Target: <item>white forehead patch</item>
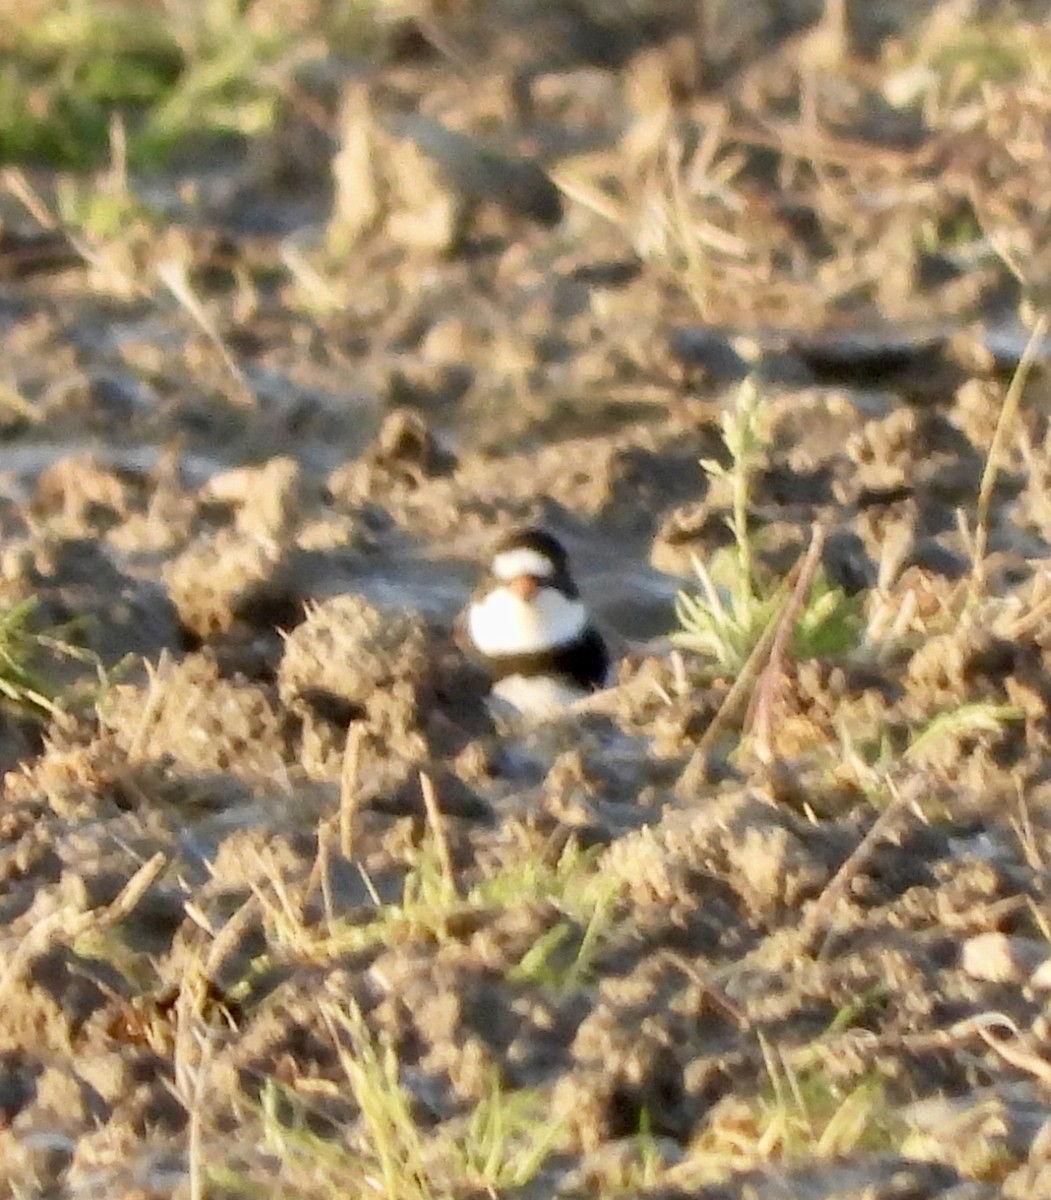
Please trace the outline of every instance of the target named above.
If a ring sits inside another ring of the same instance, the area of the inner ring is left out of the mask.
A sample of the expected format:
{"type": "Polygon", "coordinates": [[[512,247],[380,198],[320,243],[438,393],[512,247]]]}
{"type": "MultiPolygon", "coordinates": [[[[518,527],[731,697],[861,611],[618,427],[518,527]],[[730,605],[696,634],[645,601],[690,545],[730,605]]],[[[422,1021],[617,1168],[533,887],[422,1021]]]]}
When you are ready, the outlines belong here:
{"type": "Polygon", "coordinates": [[[497,553],[493,559],[491,567],[492,573],[497,579],[507,582],[523,576],[532,576],[538,578],[550,578],[554,573],[554,565],[545,555],[538,551],[527,547],[520,547],[497,553]]]}
{"type": "Polygon", "coordinates": [[[467,619],[469,635],[481,654],[493,657],[540,652],[573,642],[588,626],[588,613],[582,601],[569,598],[555,588],[543,586],[532,600],[524,600],[506,587],[496,587],[483,598],[470,606],[467,619]]]}

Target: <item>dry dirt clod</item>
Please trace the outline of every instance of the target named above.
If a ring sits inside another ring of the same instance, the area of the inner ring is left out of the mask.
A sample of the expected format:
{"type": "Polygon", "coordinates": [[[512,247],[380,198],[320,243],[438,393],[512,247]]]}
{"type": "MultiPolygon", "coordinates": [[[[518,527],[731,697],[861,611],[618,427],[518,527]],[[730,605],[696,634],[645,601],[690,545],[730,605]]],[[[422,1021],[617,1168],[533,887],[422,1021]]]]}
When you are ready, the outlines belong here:
{"type": "Polygon", "coordinates": [[[142,492],[141,481],[124,472],[106,466],[93,456],[76,456],[60,460],[43,471],[37,480],[32,502],[33,509],[39,516],[61,520],[70,530],[101,531],[126,519],[135,501],[142,492]]]}
{"type": "Polygon", "coordinates": [[[298,463],[288,457],[276,457],[259,467],[237,469],[214,475],[200,492],[200,500],[206,504],[213,503],[230,506],[235,512],[235,527],[239,533],[262,540],[286,541],[303,518],[309,497],[309,488],[298,463]]]}
{"type": "Polygon", "coordinates": [[[995,982],[1006,982],[1046,987],[1051,977],[1051,954],[1047,945],[1034,939],[1011,937],[995,931],[970,937],[961,948],[961,966],[966,973],[977,979],[995,982]]]}
{"type": "Polygon", "coordinates": [[[470,134],[454,130],[423,114],[387,115],[379,113],[365,85],[353,85],[346,90],[340,117],[340,149],[333,159],[335,202],[327,233],[329,251],[346,254],[363,238],[380,232],[396,244],[413,249],[448,253],[459,250],[477,206],[487,203],[550,226],[562,217],[562,203],[558,190],[536,162],[496,149],[470,134]]]}
{"type": "Polygon", "coordinates": [[[272,540],[226,528],[197,538],[180,554],[165,565],[163,577],[185,627],[203,640],[228,631],[239,621],[266,628],[296,619],[300,610],[301,600],[287,568],[288,561],[283,550],[272,540]]]}
{"type": "MultiPolygon", "coordinates": [[[[214,798],[231,793],[222,777],[235,762],[245,778],[280,779],[287,751],[282,718],[275,705],[276,698],[267,688],[241,680],[224,679],[213,656],[197,653],[157,674],[143,687],[122,686],[114,688],[103,710],[103,718],[117,745],[136,761],[147,762],[168,758],[185,772],[215,773],[214,798]]],[[[187,802],[193,788],[186,786],[187,802]]]]}
{"type": "Polygon", "coordinates": [[[44,1200],[225,1200],[227,1195],[681,1200],[1040,1200],[1051,1194],[1048,1020],[1051,834],[1051,379],[1041,318],[1051,266],[1047,0],[689,3],[684,0],[427,0],[409,5],[252,0],[187,22],[184,4],[84,3],[54,38],[52,5],[32,0],[17,37],[4,39],[4,79],[29,106],[3,113],[2,151],[90,157],[0,172],[0,749],[0,1194],[44,1200]],[[482,704],[489,683],[455,647],[455,624],[499,529],[542,522],[566,537],[587,605],[627,650],[619,684],[553,723],[495,727],[482,704]],[[692,554],[700,555],[730,607],[786,578],[816,523],[830,531],[820,569],[738,673],[666,651],[679,587],[696,587],[692,554]],[[11,685],[23,648],[4,610],[26,600],[44,671],[70,712],[27,718],[11,685]],[[762,455],[743,502],[730,425],[744,374],[762,380],[762,455]],[[799,659],[826,610],[821,578],[864,595],[857,623],[799,659]],[[743,510],[754,579],[734,582],[730,516],[743,510]]]}
{"type": "Polygon", "coordinates": [[[428,678],[430,663],[428,630],[422,619],[412,612],[381,610],[360,596],[344,594],[311,606],[305,619],[287,637],[278,675],[279,691],[286,704],[322,693],[342,701],[351,713],[380,703],[378,694],[402,684],[411,689],[422,685],[428,678]]]}

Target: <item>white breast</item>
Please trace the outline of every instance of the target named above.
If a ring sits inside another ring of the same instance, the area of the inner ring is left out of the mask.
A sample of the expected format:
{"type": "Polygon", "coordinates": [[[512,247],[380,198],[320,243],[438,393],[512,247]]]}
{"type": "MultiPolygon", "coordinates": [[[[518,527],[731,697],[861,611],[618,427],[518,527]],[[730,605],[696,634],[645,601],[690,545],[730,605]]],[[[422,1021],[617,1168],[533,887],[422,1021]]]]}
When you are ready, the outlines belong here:
{"type": "Polygon", "coordinates": [[[473,643],[482,654],[493,657],[539,652],[572,642],[585,631],[588,621],[587,611],[582,601],[568,598],[556,588],[542,587],[531,600],[525,600],[503,587],[498,587],[470,606],[467,620],[468,630],[473,643]]]}
{"type": "Polygon", "coordinates": [[[537,717],[553,715],[564,711],[588,693],[568,681],[549,676],[532,676],[512,675],[497,681],[491,691],[491,696],[497,701],[493,712],[497,712],[501,703],[524,715],[537,717]]]}

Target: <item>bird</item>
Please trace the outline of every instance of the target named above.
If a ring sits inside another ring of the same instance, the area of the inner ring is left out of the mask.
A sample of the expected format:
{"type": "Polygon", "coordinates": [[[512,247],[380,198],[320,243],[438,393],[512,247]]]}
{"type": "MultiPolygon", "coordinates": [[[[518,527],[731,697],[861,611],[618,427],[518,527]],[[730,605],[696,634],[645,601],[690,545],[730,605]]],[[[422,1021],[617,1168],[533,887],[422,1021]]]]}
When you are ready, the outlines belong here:
{"type": "Polygon", "coordinates": [[[595,626],[571,574],[567,552],[557,537],[540,527],[528,526],[507,532],[495,545],[487,570],[466,607],[464,626],[470,649],[492,679],[490,696],[520,713],[533,716],[550,716],[605,685],[610,671],[610,654],[605,639],[595,626]]]}

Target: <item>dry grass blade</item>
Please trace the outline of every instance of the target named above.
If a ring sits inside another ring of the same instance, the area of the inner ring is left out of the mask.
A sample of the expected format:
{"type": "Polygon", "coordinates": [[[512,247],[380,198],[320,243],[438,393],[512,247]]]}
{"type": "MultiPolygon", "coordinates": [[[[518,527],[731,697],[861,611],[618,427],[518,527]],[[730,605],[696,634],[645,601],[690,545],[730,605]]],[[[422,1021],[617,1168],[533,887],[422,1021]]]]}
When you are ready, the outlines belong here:
{"type": "Polygon", "coordinates": [[[142,760],[151,728],[160,711],[165,699],[165,690],[171,677],[173,664],[170,652],[166,648],[161,654],[156,667],[149,663],[146,664],[148,683],[146,698],[139,721],[128,747],[127,756],[129,763],[134,764],[142,760]]]}
{"type": "Polygon", "coordinates": [[[236,949],[259,903],[258,897],[252,894],[234,911],[215,937],[202,968],[205,979],[211,981],[215,979],[223,964],[236,949]]]}
{"type": "Polygon", "coordinates": [[[826,1035],[799,1045],[784,1047],[780,1052],[782,1060],[794,1070],[804,1070],[819,1062],[842,1063],[846,1057],[857,1058],[866,1063],[896,1051],[919,1055],[936,1050],[951,1050],[977,1039],[992,1044],[989,1030],[1000,1028],[1016,1038],[1020,1032],[1016,1024],[1003,1012],[987,1011],[963,1019],[946,1028],[903,1033],[895,1032],[881,1034],[865,1028],[847,1029],[830,1036],[826,1035]]]}
{"type": "Polygon", "coordinates": [[[124,886],[116,898],[98,914],[92,914],[92,924],[97,928],[107,928],[126,918],[138,905],[149,888],[163,870],[167,862],[166,856],[158,851],[140,867],[124,886]]]}
{"type": "Polygon", "coordinates": [[[60,230],[60,223],[31,183],[24,172],[16,168],[8,167],[0,175],[0,182],[5,190],[18,200],[44,230],[60,230]]]}
{"type": "Polygon", "coordinates": [[[191,1200],[205,1200],[207,1193],[207,1172],[204,1157],[204,1118],[205,1102],[209,1092],[213,1045],[204,1012],[208,986],[200,958],[195,958],[184,972],[174,1010],[173,1076],[166,1086],[183,1107],[188,1117],[187,1160],[188,1191],[191,1200]]]}
{"type": "Polygon", "coordinates": [[[326,928],[331,936],[334,927],[335,915],[331,875],[331,843],[333,832],[332,822],[321,817],[316,826],[317,850],[312,868],[303,891],[303,911],[316,891],[320,891],[326,928]]]}
{"type": "Polygon", "coordinates": [[[214,322],[191,287],[184,263],[174,258],[160,260],[156,265],[157,276],[212,344],[238,386],[235,396],[239,403],[248,408],[256,408],[258,404],[257,398],[247,378],[224,343],[214,322]]]}
{"type": "Polygon", "coordinates": [[[103,248],[95,247],[82,237],[67,223],[53,213],[23,171],[8,166],[0,175],[0,186],[21,203],[26,210],[44,230],[58,232],[65,238],[74,251],[85,263],[113,281],[127,296],[144,296],[148,291],[115,261],[115,257],[103,248]]]}
{"type": "Polygon", "coordinates": [[[46,915],[29,929],[14,948],[0,977],[0,1001],[1,1003],[11,987],[20,980],[32,958],[66,928],[68,922],[84,915],[81,911],[67,908],[46,915]]]}
{"type": "Polygon", "coordinates": [[[1000,461],[1006,437],[1019,407],[1031,370],[1040,354],[1048,324],[1047,315],[1041,313],[1036,320],[1004,398],[990,445],[981,480],[976,510],[976,523],[974,537],[974,559],[972,569],[972,599],[976,599],[986,585],[986,561],[991,503],[1000,467],[1000,461]]]}
{"type": "Polygon", "coordinates": [[[203,1150],[204,1114],[204,1102],[208,1089],[209,1071],[212,1055],[212,1042],[206,1038],[202,1042],[200,1059],[194,1073],[192,1092],[186,1097],[189,1122],[188,1129],[187,1168],[190,1200],[205,1200],[207,1194],[206,1173],[203,1150]]]}
{"type": "Polygon", "coordinates": [[[317,864],[326,928],[332,937],[335,920],[335,908],[332,890],[331,872],[330,831],[324,823],[320,822],[318,828],[318,847],[317,864]]]}
{"type": "Polygon", "coordinates": [[[434,838],[444,883],[450,895],[455,896],[457,892],[454,868],[444,826],[433,783],[429,776],[420,772],[420,785],[428,821],[434,838]]]}
{"type": "Polygon", "coordinates": [[[1051,1065],[1037,1048],[1026,1044],[1026,1040],[1016,1028],[1013,1032],[1016,1038],[1013,1042],[994,1036],[987,1027],[977,1027],[975,1031],[978,1037],[1009,1065],[1025,1072],[1037,1080],[1043,1087],[1051,1089],[1051,1065]]]}
{"type": "Polygon", "coordinates": [[[588,183],[584,180],[556,170],[550,173],[550,177],[560,191],[570,199],[619,228],[623,228],[628,220],[628,213],[625,206],[599,188],[588,183]]]}
{"type": "Polygon", "coordinates": [[[748,697],[754,680],[758,677],[767,658],[776,633],[782,605],[778,605],[774,613],[716,713],[701,738],[684,774],[693,773],[694,765],[704,763],[726,727],[741,708],[748,697]]]}

